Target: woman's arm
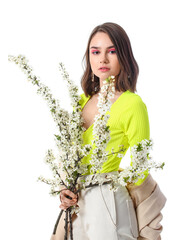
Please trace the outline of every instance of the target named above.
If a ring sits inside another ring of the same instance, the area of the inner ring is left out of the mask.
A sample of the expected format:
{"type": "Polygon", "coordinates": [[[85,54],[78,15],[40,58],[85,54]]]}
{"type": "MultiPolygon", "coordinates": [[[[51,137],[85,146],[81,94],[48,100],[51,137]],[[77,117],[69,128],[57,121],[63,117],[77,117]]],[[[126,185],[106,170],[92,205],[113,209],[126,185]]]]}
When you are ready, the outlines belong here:
{"type": "MultiPolygon", "coordinates": [[[[129,104],[129,106],[127,114],[127,119],[125,127],[125,131],[128,138],[128,141],[130,148],[145,139],[149,140],[150,138],[150,129],[148,113],[147,108],[145,104],[140,97],[141,96],[135,95],[134,95],[129,104]]],[[[134,184],[139,185],[146,179],[146,178],[148,175],[148,171],[145,171],[144,174],[145,175],[144,179],[139,179],[137,183],[134,184]]],[[[132,155],[131,157],[131,165],[132,163],[132,155]]]]}

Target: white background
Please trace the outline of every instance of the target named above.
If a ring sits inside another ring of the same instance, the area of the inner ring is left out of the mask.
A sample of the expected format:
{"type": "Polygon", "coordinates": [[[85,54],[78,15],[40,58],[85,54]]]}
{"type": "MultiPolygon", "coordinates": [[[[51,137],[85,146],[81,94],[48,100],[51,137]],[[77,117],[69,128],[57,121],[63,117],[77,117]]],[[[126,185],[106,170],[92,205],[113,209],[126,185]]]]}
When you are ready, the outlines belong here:
{"type": "Polygon", "coordinates": [[[179,239],[181,235],[181,216],[182,212],[181,205],[181,169],[182,165],[181,148],[182,121],[181,112],[181,57],[182,51],[181,18],[180,1],[174,0],[169,1],[157,0],[148,1],[144,0],[81,1],[35,0],[28,1],[18,0],[14,1],[4,1],[0,8],[1,24],[1,86],[0,90],[1,118],[0,131],[1,139],[0,192],[1,196],[0,215],[1,220],[0,227],[0,238],[4,240],[15,239],[24,240],[41,239],[45,240],[50,238],[59,210],[59,199],[48,196],[49,188],[46,184],[35,182],[40,174],[49,176],[49,168],[42,162],[46,149],[55,147],[53,136],[55,132],[55,126],[45,102],[37,95],[33,86],[27,81],[25,76],[15,64],[7,62],[7,54],[15,55],[22,54],[27,57],[36,74],[41,77],[42,81],[50,87],[55,96],[59,98],[64,108],[70,109],[67,91],[65,84],[62,80],[58,67],[60,60],[64,63],[72,79],[80,86],[80,80],[83,72],[82,65],[82,60],[86,47],[88,38],[93,28],[97,25],[109,21],[118,23],[125,29],[130,38],[134,54],[140,68],[140,74],[137,86],[137,92],[147,105],[150,123],[151,134],[154,144],[152,155],[156,161],[165,161],[166,165],[163,171],[152,173],[168,200],[163,212],[164,218],[162,222],[164,229],[161,238],[165,240],[179,239]]]}

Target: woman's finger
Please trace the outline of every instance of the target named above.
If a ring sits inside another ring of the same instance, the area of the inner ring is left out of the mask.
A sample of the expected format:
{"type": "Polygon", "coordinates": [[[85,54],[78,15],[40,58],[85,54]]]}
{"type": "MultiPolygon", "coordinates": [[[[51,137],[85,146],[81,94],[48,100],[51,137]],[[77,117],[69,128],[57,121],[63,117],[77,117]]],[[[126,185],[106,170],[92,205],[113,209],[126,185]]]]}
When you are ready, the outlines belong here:
{"type": "Polygon", "coordinates": [[[64,197],[61,197],[61,202],[71,205],[71,204],[75,204],[77,201],[77,199],[73,199],[71,200],[66,197],[62,196],[64,197]]]}
{"type": "Polygon", "coordinates": [[[69,207],[77,204],[77,202],[73,204],[61,203],[61,205],[59,207],[63,209],[67,209],[69,207]]]}
{"type": "Polygon", "coordinates": [[[62,190],[61,193],[62,195],[71,197],[73,199],[77,199],[77,195],[72,192],[69,190],[62,190]]]}
{"type": "Polygon", "coordinates": [[[63,198],[62,200],[61,198],[61,203],[66,204],[70,206],[76,204],[78,201],[76,199],[72,200],[66,199],[68,198],[63,198]]]}

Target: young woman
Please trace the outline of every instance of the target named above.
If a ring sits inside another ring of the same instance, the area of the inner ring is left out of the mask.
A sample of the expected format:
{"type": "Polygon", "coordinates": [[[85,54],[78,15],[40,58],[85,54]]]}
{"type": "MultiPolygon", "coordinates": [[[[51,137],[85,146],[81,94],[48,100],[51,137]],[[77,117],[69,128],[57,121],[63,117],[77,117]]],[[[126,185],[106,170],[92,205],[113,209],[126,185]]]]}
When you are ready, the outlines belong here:
{"type": "MultiPolygon", "coordinates": [[[[91,144],[92,137],[92,129],[95,115],[99,112],[97,107],[98,99],[98,95],[105,79],[112,75],[115,76],[115,95],[112,101],[109,122],[111,138],[109,142],[106,150],[111,151],[113,146],[115,150],[119,145],[124,145],[125,149],[124,155],[128,149],[142,140],[150,138],[150,132],[148,115],[146,106],[139,95],[135,94],[139,69],[133,54],[129,38],[121,26],[114,23],[105,23],[96,27],[91,34],[88,43],[85,55],[86,68],[82,78],[81,84],[84,92],[81,96],[82,116],[85,121],[84,126],[86,129],[84,133],[83,138],[85,144],[91,144]]],[[[63,189],[60,196],[61,202],[60,208],[64,209],[77,204],[80,206],[80,211],[77,215],[73,216],[73,235],[75,240],[126,240],[147,239],[160,239],[161,226],[159,223],[161,219],[160,211],[164,205],[165,199],[162,194],[158,194],[157,201],[161,203],[160,208],[154,207],[155,214],[152,214],[150,219],[150,211],[148,212],[149,216],[147,219],[144,215],[142,221],[140,211],[136,213],[141,202],[148,201],[149,203],[153,201],[150,197],[156,188],[156,184],[148,173],[149,172],[145,172],[145,178],[137,182],[130,192],[127,188],[120,186],[116,192],[111,191],[109,184],[94,187],[83,190],[78,196],[68,190],[63,189]],[[68,195],[73,199],[67,199],[68,195]],[[135,189],[138,189],[136,194],[135,189]]],[[[108,161],[103,165],[102,174],[103,178],[107,178],[108,174],[117,174],[121,160],[116,154],[108,156],[108,161]]],[[[64,231],[61,232],[61,222],[58,227],[58,232],[54,239],[59,240],[63,239],[64,231]]],[[[83,160],[89,162],[90,155],[83,160]]],[[[89,177],[89,171],[88,175],[83,177],[89,177]]],[[[143,208],[141,213],[145,212],[143,208]]]]}

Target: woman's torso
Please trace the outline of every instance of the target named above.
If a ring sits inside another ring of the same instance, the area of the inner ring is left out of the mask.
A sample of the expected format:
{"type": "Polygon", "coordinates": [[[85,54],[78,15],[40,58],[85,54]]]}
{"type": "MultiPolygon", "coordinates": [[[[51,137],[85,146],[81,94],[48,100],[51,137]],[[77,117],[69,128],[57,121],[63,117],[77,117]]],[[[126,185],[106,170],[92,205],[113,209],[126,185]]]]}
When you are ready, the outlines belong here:
{"type": "MultiPolygon", "coordinates": [[[[97,103],[98,105],[98,94],[94,94],[96,95],[93,95],[85,105],[82,110],[82,117],[84,120],[84,122],[83,127],[84,125],[85,129],[87,129],[94,123],[94,119],[97,114],[99,113],[98,110],[97,103]]],[[[110,100],[113,104],[119,97],[123,92],[116,92],[114,98],[110,100]]]]}
{"type": "MultiPolygon", "coordinates": [[[[117,96],[112,100],[113,103],[108,113],[110,116],[107,124],[110,130],[110,140],[105,150],[109,153],[107,162],[104,162],[102,172],[112,172],[118,170],[122,158],[121,158],[116,154],[110,154],[113,147],[116,153],[120,147],[117,146],[123,145],[125,149],[123,153],[123,158],[127,151],[130,145],[130,147],[144,139],[149,139],[150,136],[148,115],[146,106],[140,97],[140,96],[128,90],[117,96]]],[[[93,149],[95,148],[92,144],[93,136],[93,128],[94,118],[98,111],[97,105],[98,99],[96,95],[92,97],[81,94],[81,98],[80,102],[82,109],[82,116],[85,121],[84,126],[86,129],[83,134],[83,144],[91,144],[93,149]]],[[[91,159],[92,149],[90,154],[82,159],[82,163],[89,163],[91,159]]]]}

